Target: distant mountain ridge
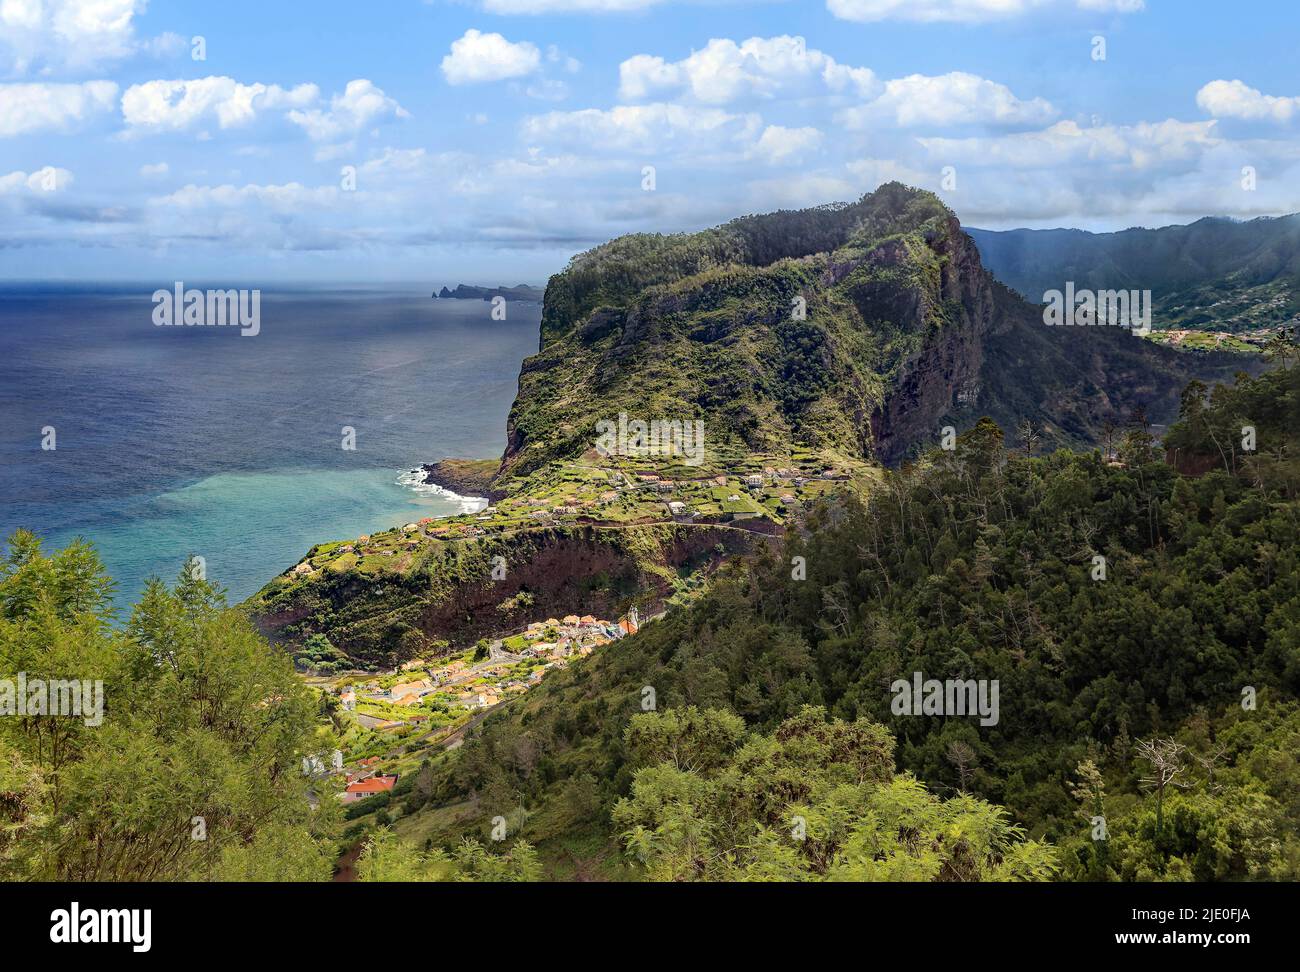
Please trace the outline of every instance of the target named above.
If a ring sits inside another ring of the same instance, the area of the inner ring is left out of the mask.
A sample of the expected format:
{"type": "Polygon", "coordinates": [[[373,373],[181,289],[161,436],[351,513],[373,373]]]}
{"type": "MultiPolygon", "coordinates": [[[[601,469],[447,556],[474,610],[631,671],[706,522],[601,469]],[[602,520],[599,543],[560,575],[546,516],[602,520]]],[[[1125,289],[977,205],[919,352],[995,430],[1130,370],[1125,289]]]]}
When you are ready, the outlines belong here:
{"type": "Polygon", "coordinates": [[[1156,328],[1187,328],[1241,332],[1287,324],[1300,319],[1300,214],[1240,221],[1210,216],[1189,224],[1152,229],[1134,228],[1112,233],[1095,233],[1074,229],[992,231],[973,228],[966,230],[978,246],[984,264],[999,280],[1036,304],[1045,292],[1073,281],[1078,288],[1152,290],[1156,328]]]}

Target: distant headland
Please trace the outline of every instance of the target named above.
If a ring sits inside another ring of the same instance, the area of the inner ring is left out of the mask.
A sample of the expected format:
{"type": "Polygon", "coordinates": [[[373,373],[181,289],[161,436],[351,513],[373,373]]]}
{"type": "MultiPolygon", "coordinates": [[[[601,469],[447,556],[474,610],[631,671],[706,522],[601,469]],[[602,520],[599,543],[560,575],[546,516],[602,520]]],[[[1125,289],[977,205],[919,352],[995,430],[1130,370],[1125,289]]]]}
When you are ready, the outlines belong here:
{"type": "Polygon", "coordinates": [[[440,299],[473,299],[490,300],[496,296],[503,296],[507,302],[542,302],[545,289],[523,284],[512,287],[503,287],[489,288],[459,284],[454,290],[444,287],[433,296],[440,299]]]}

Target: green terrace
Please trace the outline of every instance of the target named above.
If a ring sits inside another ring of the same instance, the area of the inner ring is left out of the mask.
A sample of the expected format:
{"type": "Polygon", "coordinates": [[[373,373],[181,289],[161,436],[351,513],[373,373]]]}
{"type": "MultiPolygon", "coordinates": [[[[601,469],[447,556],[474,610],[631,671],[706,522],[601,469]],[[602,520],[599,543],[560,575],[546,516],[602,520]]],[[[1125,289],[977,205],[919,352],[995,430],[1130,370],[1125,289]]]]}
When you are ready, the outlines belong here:
{"type": "Polygon", "coordinates": [[[758,518],[782,525],[822,498],[841,489],[866,490],[879,474],[875,466],[836,453],[794,449],[789,455],[751,454],[725,468],[611,458],[560,464],[535,471],[506,485],[507,496],[482,512],[420,521],[350,540],[319,544],[304,560],[271,583],[277,588],[351,572],[366,577],[408,572],[421,564],[441,545],[564,525],[610,527],[670,523],[721,525],[758,518]]]}

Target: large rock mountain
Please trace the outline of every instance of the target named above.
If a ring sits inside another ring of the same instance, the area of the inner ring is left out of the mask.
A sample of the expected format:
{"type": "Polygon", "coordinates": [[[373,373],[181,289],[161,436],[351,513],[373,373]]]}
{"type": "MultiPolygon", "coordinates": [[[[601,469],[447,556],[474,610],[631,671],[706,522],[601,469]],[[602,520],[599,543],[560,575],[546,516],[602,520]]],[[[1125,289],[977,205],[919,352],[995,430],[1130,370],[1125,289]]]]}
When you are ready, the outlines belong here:
{"type": "Polygon", "coordinates": [[[1087,289],[1150,289],[1154,297],[1156,326],[1210,329],[1237,332],[1292,322],[1300,317],[1300,213],[1287,216],[1243,221],[1206,217],[1193,223],[1153,229],[1135,228],[1113,233],[1091,233],[1074,229],[991,231],[974,229],[968,231],[979,247],[985,264],[999,279],[1034,301],[1047,290],[1062,288],[1068,279],[1087,289]]]}
{"type": "Polygon", "coordinates": [[[892,463],[936,440],[942,425],[967,426],[987,414],[1008,429],[1029,418],[1049,443],[1080,444],[1096,441],[1104,422],[1123,423],[1139,405],[1157,423],[1174,412],[1180,388],[1195,368],[1202,376],[1223,377],[1235,365],[1227,356],[1192,360],[1114,327],[1046,327],[1039,309],[994,279],[955,216],[934,195],[890,182],[855,203],[745,217],[697,234],[626,236],[581,254],[547,284],[539,353],[524,363],[498,483],[591,448],[595,422],[625,413],[645,420],[702,417],[710,449],[719,453],[786,452],[794,443],[892,463]]]}
{"type": "MultiPolygon", "coordinates": [[[[873,462],[894,463],[937,442],[946,424],[962,430],[988,415],[1010,432],[1028,418],[1046,443],[1087,444],[1100,440],[1106,421],[1122,424],[1140,407],[1157,424],[1174,413],[1187,378],[1220,376],[1242,363],[1240,356],[1185,355],[1112,327],[1047,327],[1041,311],[995,280],[954,215],[932,195],[891,183],[853,204],[746,217],[698,234],[624,236],[577,257],[547,286],[538,353],[523,363],[503,458],[483,492],[498,500],[494,513],[452,524],[446,536],[398,531],[315,547],[301,564],[269,583],[249,604],[264,633],[289,642],[324,633],[335,647],[357,660],[383,664],[514,630],[535,619],[599,611],[613,617],[640,596],[648,607],[673,597],[683,576],[705,577],[725,559],[779,531],[785,516],[759,504],[743,530],[727,521],[726,499],[715,516],[680,523],[669,505],[632,488],[603,498],[619,460],[602,461],[596,449],[598,420],[703,420],[706,456],[702,468],[668,475],[686,483],[697,505],[719,499],[698,483],[721,474],[734,485],[745,472],[771,464],[865,472],[873,462]],[[503,582],[492,575],[498,559],[512,565],[503,582]]],[[[470,473],[479,481],[483,464],[442,464],[428,470],[435,482],[470,473]]]]}

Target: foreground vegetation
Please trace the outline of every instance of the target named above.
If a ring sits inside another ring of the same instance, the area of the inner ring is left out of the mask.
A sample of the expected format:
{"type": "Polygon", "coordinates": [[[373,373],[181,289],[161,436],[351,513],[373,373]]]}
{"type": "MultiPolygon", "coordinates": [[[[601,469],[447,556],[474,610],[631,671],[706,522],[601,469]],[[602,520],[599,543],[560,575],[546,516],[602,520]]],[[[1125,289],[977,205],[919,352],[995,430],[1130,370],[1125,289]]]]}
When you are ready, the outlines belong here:
{"type": "Polygon", "coordinates": [[[153,580],[125,624],[115,627],[109,605],[110,583],[93,551],[80,542],[46,557],[35,537],[21,532],[10,538],[8,555],[0,566],[0,672],[7,679],[77,679],[103,682],[104,713],[101,725],[66,715],[47,714],[0,716],[0,876],[9,879],[99,881],[140,880],[319,880],[331,874],[334,846],[326,837],[337,817],[329,800],[312,809],[299,757],[315,748],[316,709],[287,658],[272,650],[189,564],[173,590],[153,580]]]}

